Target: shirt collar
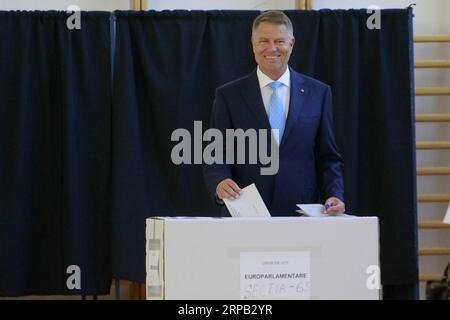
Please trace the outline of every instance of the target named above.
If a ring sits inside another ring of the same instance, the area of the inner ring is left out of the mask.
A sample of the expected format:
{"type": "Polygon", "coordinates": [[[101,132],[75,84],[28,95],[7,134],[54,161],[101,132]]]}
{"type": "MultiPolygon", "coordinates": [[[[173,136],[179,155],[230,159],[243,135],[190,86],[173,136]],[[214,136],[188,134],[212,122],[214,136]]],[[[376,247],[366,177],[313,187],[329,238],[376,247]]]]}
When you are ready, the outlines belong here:
{"type": "MultiPolygon", "coordinates": [[[[269,84],[274,81],[269,77],[261,71],[261,70],[258,65],[257,70],[257,75],[259,83],[259,85],[261,89],[269,84]]],[[[288,66],[283,74],[277,81],[281,82],[281,83],[289,88],[290,86],[290,71],[288,66]]]]}

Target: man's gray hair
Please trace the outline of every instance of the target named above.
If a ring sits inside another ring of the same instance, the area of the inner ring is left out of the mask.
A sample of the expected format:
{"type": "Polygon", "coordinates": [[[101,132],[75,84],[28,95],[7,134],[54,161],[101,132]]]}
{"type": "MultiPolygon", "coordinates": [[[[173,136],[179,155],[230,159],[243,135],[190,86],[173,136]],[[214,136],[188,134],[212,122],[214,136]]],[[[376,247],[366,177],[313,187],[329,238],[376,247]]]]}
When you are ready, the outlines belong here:
{"type": "Polygon", "coordinates": [[[263,22],[267,22],[278,25],[285,25],[289,35],[293,37],[293,26],[291,21],[288,16],[281,11],[273,10],[269,10],[271,11],[265,11],[255,18],[253,22],[252,31],[252,37],[257,27],[258,29],[259,24],[263,22]]]}

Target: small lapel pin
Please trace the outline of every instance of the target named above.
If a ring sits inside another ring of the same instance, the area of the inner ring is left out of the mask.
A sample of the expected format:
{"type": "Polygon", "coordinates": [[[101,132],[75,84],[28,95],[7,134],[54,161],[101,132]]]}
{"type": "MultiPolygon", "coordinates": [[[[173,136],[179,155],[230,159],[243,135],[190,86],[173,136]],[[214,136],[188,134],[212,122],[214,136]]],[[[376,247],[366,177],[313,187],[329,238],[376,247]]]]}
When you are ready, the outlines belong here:
{"type": "Polygon", "coordinates": [[[304,93],[306,91],[302,88],[300,89],[301,93],[304,93]]]}

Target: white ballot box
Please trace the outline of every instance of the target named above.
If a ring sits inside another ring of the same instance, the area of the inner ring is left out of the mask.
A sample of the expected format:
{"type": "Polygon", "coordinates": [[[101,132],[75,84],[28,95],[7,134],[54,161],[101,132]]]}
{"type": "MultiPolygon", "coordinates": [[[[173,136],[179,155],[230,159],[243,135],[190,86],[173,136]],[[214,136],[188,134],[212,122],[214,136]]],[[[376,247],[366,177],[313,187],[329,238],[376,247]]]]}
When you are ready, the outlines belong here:
{"type": "Polygon", "coordinates": [[[195,218],[168,218],[158,217],[146,219],[146,291],[147,299],[201,299],[205,300],[218,299],[271,299],[379,299],[380,285],[378,219],[374,217],[349,217],[316,218],[309,217],[195,218]]]}

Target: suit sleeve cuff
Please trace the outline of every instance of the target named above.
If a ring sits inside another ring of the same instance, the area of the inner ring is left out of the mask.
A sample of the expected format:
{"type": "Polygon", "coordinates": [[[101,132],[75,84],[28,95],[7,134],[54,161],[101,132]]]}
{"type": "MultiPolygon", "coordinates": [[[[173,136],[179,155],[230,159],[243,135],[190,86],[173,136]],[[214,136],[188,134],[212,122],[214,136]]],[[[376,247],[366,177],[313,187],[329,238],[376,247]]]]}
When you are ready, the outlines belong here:
{"type": "Polygon", "coordinates": [[[215,198],[216,204],[220,205],[224,205],[224,201],[219,198],[216,192],[215,194],[215,198]]]}

